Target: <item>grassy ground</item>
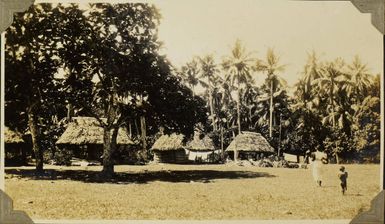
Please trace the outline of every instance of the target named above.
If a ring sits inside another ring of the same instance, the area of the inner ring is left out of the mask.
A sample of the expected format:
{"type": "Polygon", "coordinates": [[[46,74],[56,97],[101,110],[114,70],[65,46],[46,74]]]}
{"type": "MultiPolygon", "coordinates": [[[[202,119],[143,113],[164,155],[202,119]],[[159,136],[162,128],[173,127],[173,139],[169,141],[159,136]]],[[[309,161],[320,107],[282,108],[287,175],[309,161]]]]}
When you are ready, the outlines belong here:
{"type": "Polygon", "coordinates": [[[379,192],[380,172],[380,165],[345,165],[349,173],[347,194],[343,196],[340,191],[337,175],[338,165],[324,165],[324,187],[317,187],[312,179],[310,169],[261,168],[257,167],[242,167],[231,165],[149,165],[146,166],[116,166],[117,178],[106,183],[102,183],[98,178],[98,172],[102,167],[64,167],[46,166],[49,175],[39,178],[33,177],[31,168],[6,168],[6,192],[14,199],[14,209],[19,210],[25,210],[33,219],[351,219],[358,213],[368,209],[371,200],[379,192]]]}

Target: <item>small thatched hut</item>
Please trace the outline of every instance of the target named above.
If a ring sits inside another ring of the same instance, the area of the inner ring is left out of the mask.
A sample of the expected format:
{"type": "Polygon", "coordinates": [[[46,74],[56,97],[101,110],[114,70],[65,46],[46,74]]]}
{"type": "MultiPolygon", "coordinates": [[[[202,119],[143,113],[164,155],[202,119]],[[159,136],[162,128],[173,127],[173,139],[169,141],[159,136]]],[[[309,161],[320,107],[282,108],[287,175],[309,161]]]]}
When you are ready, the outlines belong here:
{"type": "Polygon", "coordinates": [[[26,161],[26,147],[25,142],[22,137],[22,134],[18,132],[12,130],[8,127],[4,127],[4,138],[6,159],[6,163],[8,164],[21,163],[25,163],[26,161]]]}
{"type": "Polygon", "coordinates": [[[17,144],[24,143],[24,141],[21,134],[8,128],[9,127],[5,127],[4,130],[4,143],[7,144],[17,144]]]}
{"type": "Polygon", "coordinates": [[[216,150],[213,142],[211,138],[207,136],[207,135],[202,138],[200,138],[200,136],[197,132],[194,136],[193,140],[187,143],[186,149],[188,150],[188,159],[193,161],[200,162],[214,162],[214,161],[219,159],[219,150],[216,150]]]}
{"type": "MultiPolygon", "coordinates": [[[[71,122],[68,125],[65,131],[61,136],[56,143],[60,147],[64,147],[68,149],[73,151],[75,157],[91,160],[100,160],[103,153],[103,129],[95,118],[91,117],[73,117],[71,122]]],[[[125,147],[129,145],[134,145],[134,143],[129,137],[127,132],[124,128],[120,128],[118,132],[117,141],[118,147],[125,147]]]]}
{"type": "Polygon", "coordinates": [[[235,149],[238,153],[238,154],[241,159],[255,159],[259,157],[266,156],[273,154],[274,154],[274,149],[268,142],[260,133],[252,132],[242,132],[241,134],[237,135],[227,148],[226,151],[230,153],[230,155],[234,156],[234,153],[235,149]]]}
{"type": "Polygon", "coordinates": [[[174,133],[170,135],[163,135],[157,140],[156,140],[151,149],[153,151],[154,155],[154,162],[163,163],[184,163],[187,161],[187,157],[184,144],[185,138],[185,136],[181,134],[176,134],[174,133]]]}

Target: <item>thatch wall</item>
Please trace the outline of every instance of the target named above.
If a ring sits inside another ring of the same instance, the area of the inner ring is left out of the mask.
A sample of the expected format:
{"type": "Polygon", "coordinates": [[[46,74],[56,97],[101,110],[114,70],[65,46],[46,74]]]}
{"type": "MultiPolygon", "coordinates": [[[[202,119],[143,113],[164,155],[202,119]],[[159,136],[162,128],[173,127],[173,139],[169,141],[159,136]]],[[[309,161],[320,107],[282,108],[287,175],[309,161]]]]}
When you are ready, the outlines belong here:
{"type": "MultiPolygon", "coordinates": [[[[92,117],[73,117],[73,121],[69,123],[65,131],[55,144],[62,145],[102,145],[104,141],[103,138],[104,131],[97,120],[92,117]]],[[[123,128],[120,128],[118,132],[117,141],[117,145],[132,145],[135,143],[130,139],[129,139],[127,131],[123,128]]]]}
{"type": "Polygon", "coordinates": [[[4,130],[4,143],[9,144],[17,144],[24,143],[24,140],[22,138],[22,134],[12,130],[7,127],[5,127],[4,130]]]}
{"type": "Polygon", "coordinates": [[[185,150],[181,149],[178,150],[162,151],[155,150],[154,153],[154,162],[159,163],[186,163],[187,161],[187,156],[185,150]]]}
{"type": "Polygon", "coordinates": [[[184,147],[185,149],[184,143],[185,137],[181,134],[176,134],[174,133],[170,135],[163,135],[157,140],[156,140],[151,149],[153,151],[154,155],[154,162],[163,163],[183,163],[187,161],[187,157],[184,147]]]}
{"type": "Polygon", "coordinates": [[[270,153],[274,153],[274,149],[268,142],[260,133],[252,132],[242,132],[241,134],[237,135],[227,148],[226,151],[229,152],[233,152],[236,150],[239,152],[253,152],[270,153]]]}

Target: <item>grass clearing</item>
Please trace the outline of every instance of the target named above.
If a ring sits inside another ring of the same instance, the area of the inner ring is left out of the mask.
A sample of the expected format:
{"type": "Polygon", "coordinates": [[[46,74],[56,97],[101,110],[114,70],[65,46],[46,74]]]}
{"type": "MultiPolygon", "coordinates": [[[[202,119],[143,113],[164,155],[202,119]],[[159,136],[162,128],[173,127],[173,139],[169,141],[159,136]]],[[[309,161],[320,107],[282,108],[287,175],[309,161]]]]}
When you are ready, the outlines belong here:
{"type": "Polygon", "coordinates": [[[317,187],[312,178],[310,169],[265,168],[255,167],[243,167],[232,165],[154,165],[141,166],[116,166],[118,177],[111,182],[101,183],[96,176],[102,167],[67,167],[49,166],[45,167],[51,175],[37,180],[31,175],[33,167],[13,167],[6,168],[6,191],[14,201],[14,209],[26,211],[33,219],[201,219],[205,220],[216,219],[351,219],[359,212],[369,209],[371,200],[376,196],[380,189],[380,165],[345,165],[346,169],[349,174],[347,195],[343,196],[340,191],[339,181],[337,177],[339,165],[325,165],[323,187],[317,187]]]}

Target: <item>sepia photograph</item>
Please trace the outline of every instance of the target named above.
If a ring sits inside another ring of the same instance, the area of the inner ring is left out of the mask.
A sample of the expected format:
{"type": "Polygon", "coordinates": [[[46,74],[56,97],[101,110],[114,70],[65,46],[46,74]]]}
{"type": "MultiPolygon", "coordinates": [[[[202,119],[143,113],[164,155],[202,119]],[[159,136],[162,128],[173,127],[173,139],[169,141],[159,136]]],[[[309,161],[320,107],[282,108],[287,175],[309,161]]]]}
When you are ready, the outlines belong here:
{"type": "Polygon", "coordinates": [[[2,189],[13,200],[13,209],[23,211],[33,220],[236,220],[240,221],[253,220],[335,220],[347,224],[356,216],[371,209],[371,202],[383,189],[383,93],[384,59],[383,34],[373,23],[373,14],[361,12],[351,1],[211,0],[61,1],[37,0],[22,12],[12,13],[14,22],[2,32],[1,134],[1,166],[3,170],[2,189]]]}

